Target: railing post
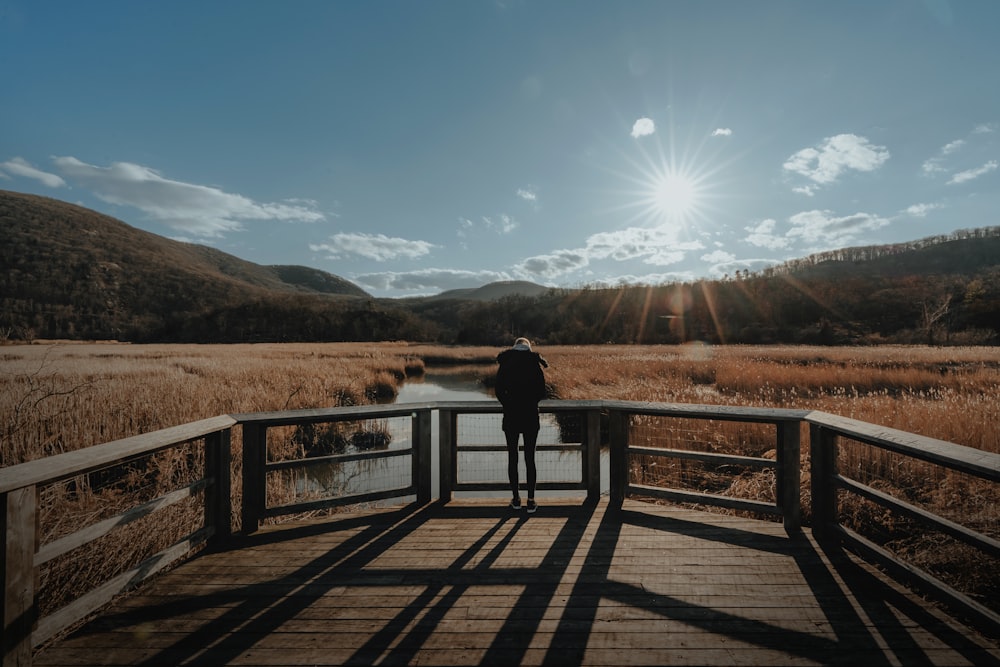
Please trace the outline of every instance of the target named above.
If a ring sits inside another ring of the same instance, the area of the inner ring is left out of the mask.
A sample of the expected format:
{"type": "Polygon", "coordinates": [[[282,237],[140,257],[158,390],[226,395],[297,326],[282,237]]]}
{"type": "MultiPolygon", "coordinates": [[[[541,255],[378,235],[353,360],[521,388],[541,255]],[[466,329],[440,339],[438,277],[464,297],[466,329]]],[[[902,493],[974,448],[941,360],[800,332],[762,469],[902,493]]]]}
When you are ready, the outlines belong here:
{"type": "Polygon", "coordinates": [[[828,538],[831,534],[831,528],[838,522],[836,487],[834,480],[837,470],[837,434],[816,424],[810,424],[810,449],[812,512],[812,528],[814,536],[818,539],[828,538]]]}
{"type": "Polygon", "coordinates": [[[601,443],[600,425],[601,411],[596,409],[592,409],[585,412],[582,443],[585,449],[583,453],[584,469],[586,473],[587,497],[588,501],[595,501],[600,498],[601,488],[601,481],[600,450],[601,443]]]}
{"type": "Polygon", "coordinates": [[[205,494],[205,526],[214,530],[210,542],[215,543],[223,541],[232,535],[231,469],[231,428],[207,435],[205,442],[205,467],[204,476],[209,482],[205,494]]]}
{"type": "Polygon", "coordinates": [[[432,426],[431,409],[415,411],[412,416],[412,431],[411,438],[413,450],[412,461],[412,480],[417,489],[416,500],[418,504],[425,504],[430,502],[432,497],[432,451],[431,432],[432,426]]]}
{"type": "Polygon", "coordinates": [[[3,575],[4,600],[2,612],[3,628],[2,640],[3,654],[3,667],[30,666],[32,662],[32,634],[37,618],[37,607],[35,598],[36,576],[34,562],[38,538],[38,493],[35,484],[0,495],[3,525],[2,530],[4,545],[3,575]]]}
{"type": "Polygon", "coordinates": [[[628,432],[629,414],[618,410],[611,410],[609,414],[610,484],[610,506],[615,507],[620,507],[626,497],[629,478],[628,432]]]}
{"type": "Polygon", "coordinates": [[[452,500],[457,470],[457,416],[452,410],[442,409],[439,412],[439,437],[438,441],[439,459],[439,479],[440,489],[439,496],[441,502],[448,502],[452,500]]]}
{"type": "Polygon", "coordinates": [[[783,524],[787,534],[798,532],[801,528],[800,485],[800,438],[801,424],[797,421],[782,421],[777,424],[777,481],[776,496],[782,511],[783,524]]]}
{"type": "Polygon", "coordinates": [[[266,506],[266,426],[255,423],[244,423],[243,428],[243,467],[242,472],[243,494],[241,517],[242,533],[254,533],[258,528],[266,506]]]}

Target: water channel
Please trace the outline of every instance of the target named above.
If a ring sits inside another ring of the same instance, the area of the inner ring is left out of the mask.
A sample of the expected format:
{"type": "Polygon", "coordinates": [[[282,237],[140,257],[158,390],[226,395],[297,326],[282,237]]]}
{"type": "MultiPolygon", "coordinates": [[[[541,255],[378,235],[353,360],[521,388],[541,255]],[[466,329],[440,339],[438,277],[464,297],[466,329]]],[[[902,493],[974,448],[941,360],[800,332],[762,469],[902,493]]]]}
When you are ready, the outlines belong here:
{"type": "MultiPolygon", "coordinates": [[[[453,401],[496,401],[494,394],[479,382],[475,373],[469,372],[431,373],[419,378],[408,380],[399,390],[395,403],[453,401]]],[[[506,481],[506,452],[459,452],[460,479],[465,482],[506,481]]],[[[458,422],[458,440],[465,445],[503,445],[505,441],[501,428],[501,415],[461,415],[458,422]]],[[[541,451],[536,454],[539,481],[579,481],[579,453],[541,451]],[[574,473],[577,477],[567,477],[567,471],[574,473]]],[[[538,441],[540,445],[561,443],[560,427],[552,414],[543,414],[540,419],[541,425],[538,441]]],[[[438,452],[435,446],[432,459],[433,489],[438,487],[438,452]]],[[[492,497],[505,497],[510,495],[508,491],[497,492],[456,493],[456,496],[469,495],[492,497]]],[[[438,442],[437,414],[432,424],[432,442],[438,442]]],[[[519,467],[519,478],[522,482],[527,478],[522,455],[519,467]]],[[[547,494],[539,491],[539,499],[547,494]]]]}
{"type": "MultiPolygon", "coordinates": [[[[398,391],[394,404],[458,401],[496,401],[494,395],[479,382],[474,371],[452,371],[448,372],[429,372],[421,377],[408,379],[398,391]]],[[[399,487],[398,479],[408,476],[409,458],[391,458],[375,464],[369,463],[349,464],[325,474],[317,469],[313,471],[308,487],[340,487],[340,492],[349,494],[399,487]]],[[[459,453],[459,479],[464,482],[506,482],[506,451],[465,451],[459,453]]],[[[504,445],[500,414],[460,415],[458,422],[458,440],[463,445],[504,445]]],[[[580,452],[550,451],[537,451],[538,481],[580,482],[580,452]]],[[[560,427],[553,415],[542,414],[538,445],[561,444],[560,427]]],[[[410,448],[409,419],[399,418],[399,424],[388,425],[392,436],[388,449],[410,448]]],[[[432,489],[436,498],[439,486],[438,413],[434,411],[432,422],[432,489]]],[[[508,497],[510,491],[479,491],[473,492],[456,492],[455,496],[508,497]]],[[[584,491],[538,491],[539,499],[555,496],[584,496],[584,491]]],[[[608,488],[608,452],[602,452],[601,461],[602,491],[608,488]]],[[[518,472],[522,484],[526,477],[522,455],[518,472]]]]}

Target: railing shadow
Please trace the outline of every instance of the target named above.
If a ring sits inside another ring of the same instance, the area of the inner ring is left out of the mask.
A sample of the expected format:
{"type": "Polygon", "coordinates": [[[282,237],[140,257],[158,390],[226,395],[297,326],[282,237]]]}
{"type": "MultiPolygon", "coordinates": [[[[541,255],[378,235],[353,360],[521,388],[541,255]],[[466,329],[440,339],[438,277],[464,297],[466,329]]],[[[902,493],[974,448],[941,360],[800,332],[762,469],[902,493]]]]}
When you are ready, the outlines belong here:
{"type": "MultiPolygon", "coordinates": [[[[343,654],[343,665],[412,664],[425,659],[428,639],[474,589],[501,587],[516,598],[498,612],[488,645],[469,654],[473,664],[579,664],[586,661],[587,639],[600,621],[602,606],[610,602],[650,618],[784,655],[789,663],[854,664],[934,664],[934,658],[909,637],[906,622],[934,633],[936,639],[974,664],[1000,664],[977,644],[852,561],[843,552],[818,545],[806,534],[774,535],[678,519],[634,508],[618,509],[605,503],[585,502],[580,505],[551,505],[531,518],[494,505],[429,504],[325,523],[321,522],[234,538],[227,552],[341,531],[354,532],[340,543],[286,575],[262,583],[236,587],[220,595],[191,598],[142,609],[144,619],[154,623],[226,604],[228,608],[192,633],[150,654],[140,665],[215,665],[238,661],[262,639],[309,608],[319,598],[339,589],[407,586],[416,590],[375,632],[343,654]],[[657,592],[654,586],[616,580],[611,570],[625,533],[636,528],[652,530],[666,537],[694,538],[788,557],[795,570],[784,574],[804,578],[833,631],[810,633],[657,592]],[[477,518],[486,529],[457,544],[457,554],[444,568],[380,566],[377,560],[405,539],[420,539],[431,522],[463,522],[477,518]],[[541,558],[530,565],[504,565],[536,520],[553,534],[540,544],[541,558]]],[[[103,617],[81,631],[85,633],[135,626],[135,618],[126,612],[103,617]]]]}
{"type": "MultiPolygon", "coordinates": [[[[942,644],[976,665],[1000,665],[1000,661],[951,625],[914,602],[850,558],[842,549],[814,541],[804,533],[773,537],[731,528],[709,528],[705,524],[628,510],[609,510],[601,524],[604,540],[595,540],[595,545],[616,542],[623,525],[637,525],[664,532],[692,536],[757,550],[764,550],[792,557],[837,637],[833,640],[722,612],[660,595],[650,594],[646,611],[689,624],[693,627],[717,632],[720,627],[741,628],[739,639],[746,640],[750,634],[758,646],[782,651],[793,658],[811,660],[824,664],[857,664],[861,657],[865,665],[915,664],[936,665],[936,659],[915,641],[907,627],[917,627],[934,635],[942,644]]],[[[636,592],[633,586],[610,582],[604,596],[610,599],[633,600],[636,592]]],[[[593,558],[587,557],[592,576],[606,574],[604,557],[599,553],[593,558]]]]}
{"type": "MultiPolygon", "coordinates": [[[[896,587],[877,576],[846,554],[841,547],[821,542],[816,546],[830,564],[830,569],[803,570],[814,573],[813,586],[818,589],[828,590],[842,585],[858,603],[860,611],[850,610],[858,625],[862,625],[861,612],[869,619],[869,625],[877,629],[878,639],[885,643],[887,651],[897,658],[892,664],[936,664],[936,660],[914,642],[907,626],[916,626],[932,634],[944,645],[963,656],[970,664],[1000,666],[1000,659],[984,652],[981,647],[937,615],[916,604],[896,587]]],[[[848,607],[846,596],[842,596],[844,604],[841,608],[848,607]]],[[[848,632],[853,628],[847,626],[843,631],[848,632]]]]}
{"type": "MultiPolygon", "coordinates": [[[[220,551],[236,552],[246,548],[326,533],[333,527],[337,530],[362,529],[358,533],[288,575],[263,584],[252,584],[210,596],[203,596],[144,607],[142,616],[151,622],[184,616],[198,610],[217,607],[221,603],[235,603],[221,615],[169,646],[158,650],[139,665],[220,665],[232,661],[255,644],[258,637],[265,636],[306,608],[320,595],[341,584],[332,578],[326,586],[324,575],[357,558],[357,550],[386,549],[403,535],[411,532],[425,521],[428,508],[410,505],[379,516],[375,522],[369,515],[331,524],[316,523],[277,532],[235,537],[220,551]]],[[[135,620],[133,614],[125,613],[103,616],[97,621],[81,629],[78,634],[133,626],[135,620]]]]}

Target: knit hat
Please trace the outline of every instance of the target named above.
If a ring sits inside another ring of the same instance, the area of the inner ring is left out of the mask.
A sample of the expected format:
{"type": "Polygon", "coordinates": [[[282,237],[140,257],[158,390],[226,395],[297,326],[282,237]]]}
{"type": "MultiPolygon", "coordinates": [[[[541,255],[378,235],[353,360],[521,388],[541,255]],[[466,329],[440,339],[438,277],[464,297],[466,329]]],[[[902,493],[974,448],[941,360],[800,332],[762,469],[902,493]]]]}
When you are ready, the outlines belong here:
{"type": "Polygon", "coordinates": [[[521,337],[514,342],[513,349],[518,350],[531,351],[531,343],[527,338],[521,337]]]}

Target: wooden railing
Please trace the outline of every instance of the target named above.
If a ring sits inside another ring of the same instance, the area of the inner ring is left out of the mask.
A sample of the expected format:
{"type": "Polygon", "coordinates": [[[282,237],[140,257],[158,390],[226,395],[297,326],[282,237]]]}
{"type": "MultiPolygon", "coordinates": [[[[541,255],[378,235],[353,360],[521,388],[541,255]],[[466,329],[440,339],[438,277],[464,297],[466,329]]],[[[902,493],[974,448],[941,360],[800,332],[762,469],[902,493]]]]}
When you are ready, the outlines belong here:
{"type": "Polygon", "coordinates": [[[951,606],[989,635],[1000,636],[1000,615],[914,565],[904,562],[885,549],[842,524],[838,499],[838,490],[861,497],[916,523],[924,529],[937,531],[973,547],[994,560],[993,567],[983,563],[984,568],[994,572],[1000,555],[1000,540],[971,529],[890,495],[842,474],[838,465],[838,454],[845,441],[853,441],[985,481],[994,502],[987,511],[997,522],[1000,496],[1000,454],[984,451],[822,412],[810,412],[807,418],[810,428],[810,453],[813,533],[818,539],[841,544],[865,559],[877,563],[898,578],[951,606]]]}
{"type": "Polygon", "coordinates": [[[230,429],[237,421],[229,416],[220,416],[0,469],[0,510],[2,514],[4,603],[3,608],[3,639],[4,665],[30,665],[32,648],[101,607],[119,593],[136,585],[179,559],[187,557],[192,550],[209,540],[223,540],[229,536],[231,523],[230,464],[230,429]],[[40,544],[39,497],[41,487],[112,466],[127,463],[160,451],[197,440],[204,440],[204,477],[188,486],[132,508],[120,515],[94,524],[47,544],[40,544]],[[202,527],[173,545],[118,575],[51,614],[38,620],[38,593],[36,585],[39,567],[50,560],[93,541],[149,513],[158,511],[204,489],[204,521],[202,527]]]}
{"type": "MultiPolygon", "coordinates": [[[[253,533],[266,518],[344,505],[411,497],[415,503],[450,500],[455,492],[498,491],[508,489],[505,477],[487,482],[464,482],[459,473],[459,452],[505,452],[498,422],[496,444],[464,444],[457,426],[460,415],[497,415],[501,410],[495,400],[353,407],[227,415],[144,434],[6,468],[0,468],[0,513],[3,523],[3,666],[31,664],[31,649],[88,615],[111,599],[203,545],[226,540],[236,528],[253,533]],[[40,488],[192,442],[204,446],[204,470],[201,479],[49,543],[41,544],[38,504],[40,488]],[[186,537],[44,617],[38,618],[38,571],[44,563],[110,533],[135,520],[197,494],[204,499],[204,525],[186,537]],[[278,427],[354,422],[379,419],[410,420],[408,445],[269,462],[268,431],[278,427]],[[355,462],[394,459],[409,456],[409,481],[395,487],[281,504],[268,503],[268,474],[355,462]],[[438,482],[433,484],[433,412],[437,412],[438,482]],[[231,429],[241,427],[242,458],[232,461],[231,429]],[[233,469],[239,470],[242,493],[233,493],[233,469]]],[[[632,494],[709,505],[780,517],[789,533],[800,530],[800,439],[804,424],[809,426],[813,534],[820,539],[835,541],[906,576],[956,607],[993,635],[1000,635],[1000,616],[839,524],[837,489],[857,494],[976,547],[992,557],[1000,556],[1000,541],[903,502],[837,473],[837,455],[840,439],[850,439],[978,477],[995,486],[1000,480],[1000,455],[814,411],[618,401],[544,401],[541,411],[577,420],[577,442],[540,443],[540,451],[555,449],[579,453],[579,476],[571,482],[539,482],[539,489],[584,491],[591,500],[601,494],[601,450],[607,448],[610,473],[607,491],[613,504],[632,494]],[[651,447],[633,439],[633,420],[649,417],[669,421],[744,422],[772,426],[775,458],[742,456],[678,448],[651,447]],[[774,503],[640,483],[633,478],[632,457],[694,461],[713,466],[774,470],[774,503]]]]}

